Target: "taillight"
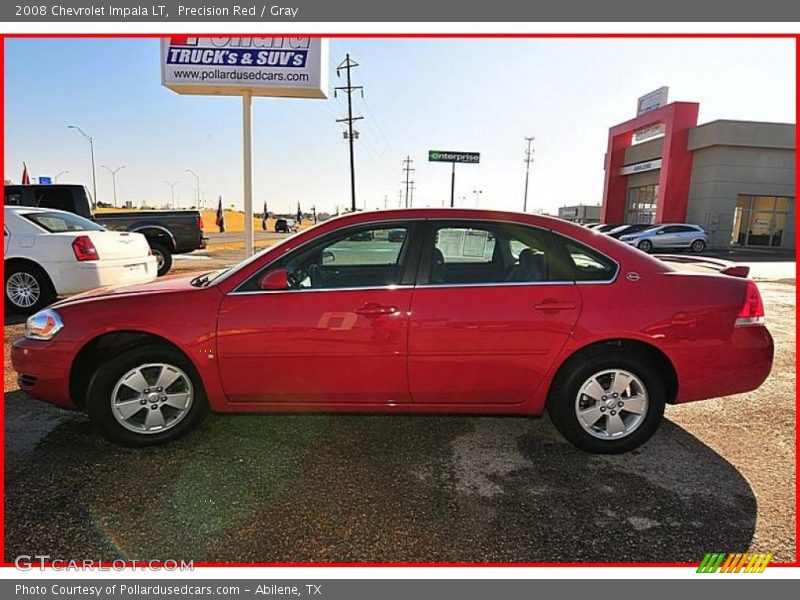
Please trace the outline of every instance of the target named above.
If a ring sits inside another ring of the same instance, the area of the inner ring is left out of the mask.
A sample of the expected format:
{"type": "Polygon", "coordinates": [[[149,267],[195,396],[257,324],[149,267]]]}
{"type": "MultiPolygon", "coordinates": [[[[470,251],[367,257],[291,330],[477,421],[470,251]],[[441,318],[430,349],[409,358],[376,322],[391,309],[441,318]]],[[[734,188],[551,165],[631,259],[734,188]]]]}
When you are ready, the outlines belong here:
{"type": "Polygon", "coordinates": [[[202,231],[204,228],[204,224],[202,216],[198,215],[197,218],[198,225],[200,230],[202,231]]]}
{"type": "Polygon", "coordinates": [[[763,324],[765,314],[762,299],[756,284],[752,281],[748,279],[745,295],[744,302],[737,316],[735,324],[737,327],[763,324]]]}
{"type": "Polygon", "coordinates": [[[88,236],[77,236],[72,243],[72,248],[76,258],[79,261],[84,261],[99,260],[99,255],[94,245],[88,236]]]}

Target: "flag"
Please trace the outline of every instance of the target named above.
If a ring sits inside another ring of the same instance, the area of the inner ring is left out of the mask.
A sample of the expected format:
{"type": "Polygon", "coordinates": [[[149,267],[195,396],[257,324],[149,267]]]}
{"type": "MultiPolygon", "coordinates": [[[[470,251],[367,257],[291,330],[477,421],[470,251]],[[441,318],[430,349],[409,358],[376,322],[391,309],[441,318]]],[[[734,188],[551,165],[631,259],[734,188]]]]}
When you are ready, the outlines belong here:
{"type": "Polygon", "coordinates": [[[266,231],[268,227],[267,223],[268,217],[267,203],[265,202],[264,201],[264,205],[262,217],[262,231],[266,231]]]}
{"type": "Polygon", "coordinates": [[[218,207],[216,215],[216,224],[219,228],[219,232],[221,233],[225,232],[225,228],[224,215],[222,203],[222,197],[220,194],[219,200],[218,207]]]}
{"type": "Polygon", "coordinates": [[[23,164],[23,168],[22,179],[21,183],[24,185],[28,185],[31,183],[26,163],[24,161],[23,164]]]}
{"type": "Polygon", "coordinates": [[[297,210],[297,224],[298,228],[301,224],[302,220],[302,215],[301,211],[300,204],[298,201],[297,210]]]}

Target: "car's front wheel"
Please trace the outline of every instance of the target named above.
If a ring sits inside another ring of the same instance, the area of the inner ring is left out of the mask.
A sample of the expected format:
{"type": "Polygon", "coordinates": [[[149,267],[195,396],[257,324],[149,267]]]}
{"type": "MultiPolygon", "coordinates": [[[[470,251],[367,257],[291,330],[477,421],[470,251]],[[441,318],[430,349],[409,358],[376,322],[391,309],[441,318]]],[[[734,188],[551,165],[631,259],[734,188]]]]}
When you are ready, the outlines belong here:
{"type": "Polygon", "coordinates": [[[180,351],[164,346],[146,346],[125,351],[99,366],[89,386],[87,406],[91,419],[107,438],[114,442],[128,446],[151,446],[171,441],[190,431],[199,421],[206,410],[206,401],[202,383],[190,361],[180,351]]]}
{"type": "Polygon", "coordinates": [[[644,444],[657,430],[663,417],[666,395],[663,383],[659,374],[652,366],[625,353],[612,352],[596,355],[583,360],[557,378],[548,403],[548,411],[556,427],[573,445],[588,452],[610,454],[627,452],[644,444]]]}
{"type": "Polygon", "coordinates": [[[638,248],[643,251],[647,253],[651,252],[653,246],[651,241],[647,240],[643,240],[638,243],[638,248]]]}

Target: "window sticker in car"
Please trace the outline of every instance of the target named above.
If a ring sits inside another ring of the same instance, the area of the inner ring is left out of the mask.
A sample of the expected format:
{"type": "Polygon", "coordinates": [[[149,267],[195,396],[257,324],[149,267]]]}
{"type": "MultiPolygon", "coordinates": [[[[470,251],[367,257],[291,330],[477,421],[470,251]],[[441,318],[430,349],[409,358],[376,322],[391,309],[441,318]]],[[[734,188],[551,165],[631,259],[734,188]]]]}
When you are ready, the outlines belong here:
{"type": "Polygon", "coordinates": [[[462,256],[465,258],[484,258],[488,241],[488,231],[483,231],[469,230],[465,232],[462,256]]]}

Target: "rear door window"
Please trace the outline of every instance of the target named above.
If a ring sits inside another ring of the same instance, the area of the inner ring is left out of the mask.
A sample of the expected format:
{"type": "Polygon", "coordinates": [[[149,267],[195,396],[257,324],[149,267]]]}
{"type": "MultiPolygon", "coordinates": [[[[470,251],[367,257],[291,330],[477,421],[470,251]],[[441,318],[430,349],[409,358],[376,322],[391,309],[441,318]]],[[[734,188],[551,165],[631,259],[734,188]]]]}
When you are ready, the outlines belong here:
{"type": "Polygon", "coordinates": [[[455,285],[546,282],[550,280],[548,232],[534,227],[512,224],[495,223],[485,224],[433,222],[433,244],[426,249],[429,264],[427,278],[430,285],[455,285]]]}

